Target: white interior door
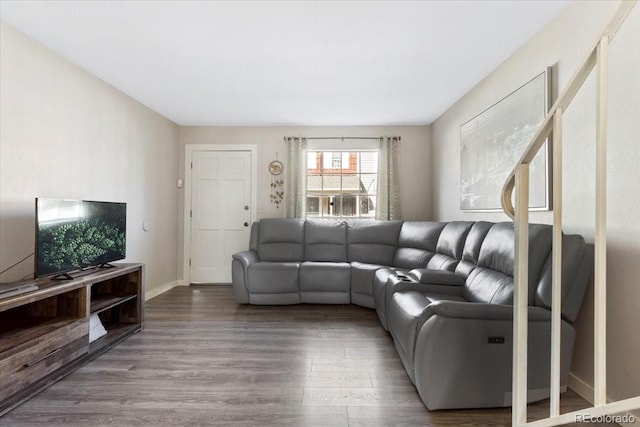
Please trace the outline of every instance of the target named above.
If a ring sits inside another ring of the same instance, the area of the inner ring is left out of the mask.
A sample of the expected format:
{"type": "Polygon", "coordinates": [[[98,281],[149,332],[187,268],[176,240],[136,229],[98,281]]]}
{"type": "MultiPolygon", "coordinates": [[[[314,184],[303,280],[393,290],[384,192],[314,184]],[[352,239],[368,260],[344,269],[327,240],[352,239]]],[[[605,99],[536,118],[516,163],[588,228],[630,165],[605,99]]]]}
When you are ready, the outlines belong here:
{"type": "Polygon", "coordinates": [[[252,164],[250,151],[193,151],[191,166],[192,195],[191,200],[191,228],[190,283],[230,283],[232,254],[247,249],[249,245],[251,218],[251,200],[252,164]]]}

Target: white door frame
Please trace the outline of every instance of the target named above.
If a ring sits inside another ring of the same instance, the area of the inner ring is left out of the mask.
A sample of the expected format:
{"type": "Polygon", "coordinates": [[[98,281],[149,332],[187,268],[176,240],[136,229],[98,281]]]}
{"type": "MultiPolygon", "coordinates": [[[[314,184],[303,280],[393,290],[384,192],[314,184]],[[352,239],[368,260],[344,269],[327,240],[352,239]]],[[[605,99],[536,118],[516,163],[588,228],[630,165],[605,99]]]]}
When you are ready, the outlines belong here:
{"type": "Polygon", "coordinates": [[[194,151],[242,151],[251,153],[251,169],[252,173],[251,182],[251,209],[250,220],[251,224],[256,221],[257,213],[257,144],[185,144],[184,185],[183,228],[183,256],[182,275],[185,286],[190,284],[190,268],[189,263],[191,248],[191,220],[190,213],[192,201],[191,163],[194,151]]]}

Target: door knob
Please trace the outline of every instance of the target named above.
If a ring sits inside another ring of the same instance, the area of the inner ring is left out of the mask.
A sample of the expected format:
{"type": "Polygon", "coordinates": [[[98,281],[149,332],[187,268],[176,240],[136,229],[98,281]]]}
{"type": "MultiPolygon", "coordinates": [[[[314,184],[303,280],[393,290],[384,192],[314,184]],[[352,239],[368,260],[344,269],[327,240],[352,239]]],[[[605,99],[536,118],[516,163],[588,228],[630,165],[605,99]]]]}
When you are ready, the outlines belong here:
{"type": "Polygon", "coordinates": [[[246,221],[244,224],[245,227],[248,227],[249,225],[248,221],[247,223],[246,221]]]}
{"type": "Polygon", "coordinates": [[[247,205],[245,205],[244,208],[244,210],[249,210],[249,206],[247,205]]]}

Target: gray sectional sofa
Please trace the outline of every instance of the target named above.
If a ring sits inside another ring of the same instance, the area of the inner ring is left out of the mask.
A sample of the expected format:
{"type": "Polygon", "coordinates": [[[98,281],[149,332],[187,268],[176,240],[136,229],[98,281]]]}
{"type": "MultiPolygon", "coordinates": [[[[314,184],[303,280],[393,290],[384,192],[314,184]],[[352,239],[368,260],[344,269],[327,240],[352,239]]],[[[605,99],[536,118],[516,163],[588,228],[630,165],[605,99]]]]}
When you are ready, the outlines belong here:
{"type": "MultiPolygon", "coordinates": [[[[428,409],[467,408],[510,406],[511,400],[512,319],[514,234],[513,223],[385,221],[361,220],[344,221],[289,219],[264,219],[252,225],[250,249],[233,255],[232,276],[234,295],[238,303],[273,305],[306,303],[339,304],[351,303],[375,309],[382,326],[390,332],[401,361],[428,409]]],[[[529,402],[549,397],[549,382],[551,275],[551,226],[532,223],[530,227],[529,298],[529,402]]],[[[575,333],[571,324],[577,316],[593,266],[592,248],[579,235],[565,235],[563,239],[562,338],[561,386],[566,388],[575,333]]]]}

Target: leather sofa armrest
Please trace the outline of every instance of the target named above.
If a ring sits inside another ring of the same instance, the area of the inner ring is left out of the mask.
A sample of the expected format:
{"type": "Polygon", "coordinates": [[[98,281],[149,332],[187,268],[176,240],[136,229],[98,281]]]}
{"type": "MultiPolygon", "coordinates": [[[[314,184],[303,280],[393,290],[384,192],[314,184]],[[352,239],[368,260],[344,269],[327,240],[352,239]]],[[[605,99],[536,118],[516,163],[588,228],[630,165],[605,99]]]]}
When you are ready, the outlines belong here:
{"type": "MultiPolygon", "coordinates": [[[[424,308],[423,315],[431,315],[422,325],[417,335],[414,351],[414,383],[424,403],[430,410],[459,408],[508,406],[512,389],[513,321],[513,307],[509,305],[451,301],[438,301],[424,308]],[[432,387],[437,382],[449,384],[452,387],[432,387]]],[[[544,308],[528,306],[528,362],[529,366],[528,397],[535,396],[535,401],[548,397],[549,383],[549,346],[551,330],[551,312],[544,308]]],[[[561,326],[561,386],[566,386],[575,335],[573,327],[563,320],[561,326]]]]}
{"type": "Polygon", "coordinates": [[[444,285],[455,286],[462,286],[465,282],[464,278],[450,271],[427,269],[413,269],[408,274],[409,276],[419,283],[424,284],[444,285]]]}
{"type": "Polygon", "coordinates": [[[247,284],[248,286],[248,270],[250,265],[258,262],[259,258],[257,252],[253,250],[249,250],[247,251],[239,252],[232,255],[232,285],[236,302],[240,304],[246,304],[250,302],[249,294],[247,284]]]}
{"type": "Polygon", "coordinates": [[[252,250],[247,250],[249,251],[244,251],[233,254],[232,258],[241,261],[246,270],[250,264],[260,261],[259,260],[257,252],[252,250]]]}
{"type": "MultiPolygon", "coordinates": [[[[449,301],[437,301],[426,307],[422,318],[428,318],[435,314],[443,317],[454,318],[482,320],[502,320],[513,321],[513,306],[509,305],[493,304],[469,302],[449,301]]],[[[551,311],[540,307],[530,307],[528,309],[528,322],[551,322],[551,311]]]]}

